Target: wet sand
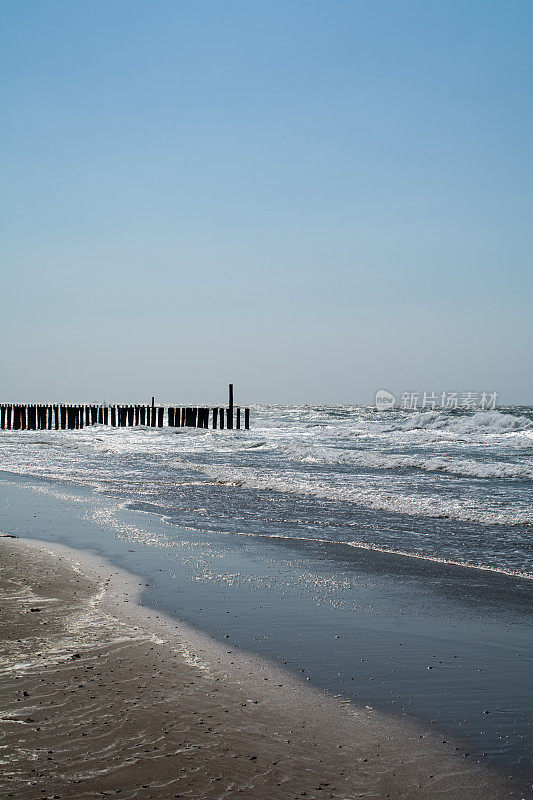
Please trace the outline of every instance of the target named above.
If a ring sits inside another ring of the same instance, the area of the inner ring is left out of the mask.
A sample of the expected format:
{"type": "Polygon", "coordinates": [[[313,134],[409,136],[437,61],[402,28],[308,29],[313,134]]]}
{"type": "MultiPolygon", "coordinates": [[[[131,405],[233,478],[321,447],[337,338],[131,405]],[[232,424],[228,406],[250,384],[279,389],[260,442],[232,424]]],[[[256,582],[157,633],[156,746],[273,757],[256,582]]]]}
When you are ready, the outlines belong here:
{"type": "Polygon", "coordinates": [[[123,798],[388,798],[490,800],[523,796],[495,772],[453,751],[453,743],[444,743],[424,728],[326,697],[270,664],[219,645],[171,619],[138,605],[144,582],[98,558],[60,546],[1,537],[2,579],[2,685],[1,739],[5,796],[16,798],[97,798],[116,794],[123,798]]]}

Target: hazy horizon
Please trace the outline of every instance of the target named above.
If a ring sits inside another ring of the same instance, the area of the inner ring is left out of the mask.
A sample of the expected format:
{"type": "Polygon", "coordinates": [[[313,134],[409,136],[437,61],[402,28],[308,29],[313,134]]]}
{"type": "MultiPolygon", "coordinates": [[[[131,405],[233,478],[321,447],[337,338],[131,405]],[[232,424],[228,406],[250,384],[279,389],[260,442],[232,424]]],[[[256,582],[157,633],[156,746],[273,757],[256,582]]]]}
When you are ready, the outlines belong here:
{"type": "Polygon", "coordinates": [[[522,2],[290,2],[250,3],[96,2],[90,5],[23,0],[2,6],[2,68],[6,117],[1,136],[4,174],[1,293],[0,402],[130,402],[225,402],[228,381],[234,381],[239,403],[373,403],[375,392],[497,392],[501,404],[532,404],[532,163],[533,5],[522,2]]]}

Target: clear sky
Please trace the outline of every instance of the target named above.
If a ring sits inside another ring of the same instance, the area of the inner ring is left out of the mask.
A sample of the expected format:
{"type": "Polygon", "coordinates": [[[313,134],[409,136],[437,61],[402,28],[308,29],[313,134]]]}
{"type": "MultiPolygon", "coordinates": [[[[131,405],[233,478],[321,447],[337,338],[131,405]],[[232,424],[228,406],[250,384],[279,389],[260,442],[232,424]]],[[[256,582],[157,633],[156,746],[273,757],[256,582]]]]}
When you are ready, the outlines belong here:
{"type": "Polygon", "coordinates": [[[2,273],[0,277],[0,393],[2,401],[129,401],[222,402],[228,380],[236,383],[239,402],[372,402],[376,388],[396,391],[498,391],[503,402],[533,404],[532,321],[533,3],[528,0],[266,0],[262,1],[132,0],[4,0],[1,5],[2,149],[2,273]]]}

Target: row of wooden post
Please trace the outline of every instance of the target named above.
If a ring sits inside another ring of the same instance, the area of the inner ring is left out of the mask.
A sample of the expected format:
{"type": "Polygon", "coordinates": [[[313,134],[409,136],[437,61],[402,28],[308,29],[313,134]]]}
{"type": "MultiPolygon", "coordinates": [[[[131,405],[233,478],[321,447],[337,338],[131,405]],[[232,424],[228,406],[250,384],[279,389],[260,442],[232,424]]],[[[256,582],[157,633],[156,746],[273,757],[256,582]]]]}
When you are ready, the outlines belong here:
{"type": "MultiPolygon", "coordinates": [[[[0,428],[10,430],[51,430],[78,429],[92,425],[109,425],[113,427],[143,426],[154,427],[163,427],[165,423],[165,407],[150,405],[44,405],[0,404],[0,428]]],[[[219,429],[241,429],[241,409],[232,405],[227,408],[183,407],[167,407],[167,426],[172,427],[189,427],[208,428],[219,429]]],[[[249,430],[250,420],[249,408],[244,408],[244,428],[249,430]]]]}

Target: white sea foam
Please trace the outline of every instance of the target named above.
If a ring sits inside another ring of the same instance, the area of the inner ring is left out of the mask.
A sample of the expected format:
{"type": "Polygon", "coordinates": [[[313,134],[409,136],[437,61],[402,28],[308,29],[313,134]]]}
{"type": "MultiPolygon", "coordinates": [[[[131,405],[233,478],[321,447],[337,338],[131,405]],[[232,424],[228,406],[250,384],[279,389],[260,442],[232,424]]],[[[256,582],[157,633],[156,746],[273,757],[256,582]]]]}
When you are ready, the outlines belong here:
{"type": "Polygon", "coordinates": [[[482,478],[510,478],[533,479],[533,463],[530,459],[522,464],[515,464],[496,460],[484,462],[480,460],[455,458],[449,455],[435,456],[436,455],[404,454],[391,452],[386,449],[380,451],[365,449],[338,449],[325,446],[305,447],[297,444],[286,447],[286,455],[302,463],[336,465],[350,465],[379,470],[416,469],[482,478]]]}
{"type": "Polygon", "coordinates": [[[368,480],[365,487],[364,482],[340,485],[321,477],[317,478],[300,473],[266,470],[258,471],[251,468],[241,468],[237,469],[225,466],[197,465],[198,469],[211,478],[221,483],[253,489],[270,490],[287,493],[312,495],[318,498],[339,501],[347,501],[372,509],[415,516],[448,518],[469,522],[477,522],[504,525],[533,525],[533,512],[522,510],[488,510],[473,499],[444,498],[434,495],[409,495],[387,491],[368,480]]]}
{"type": "Polygon", "coordinates": [[[457,416],[441,411],[425,411],[412,413],[399,425],[404,430],[430,429],[462,434],[482,434],[486,435],[521,432],[533,433],[533,423],[526,416],[508,414],[495,410],[489,411],[480,411],[471,415],[457,416]]]}

